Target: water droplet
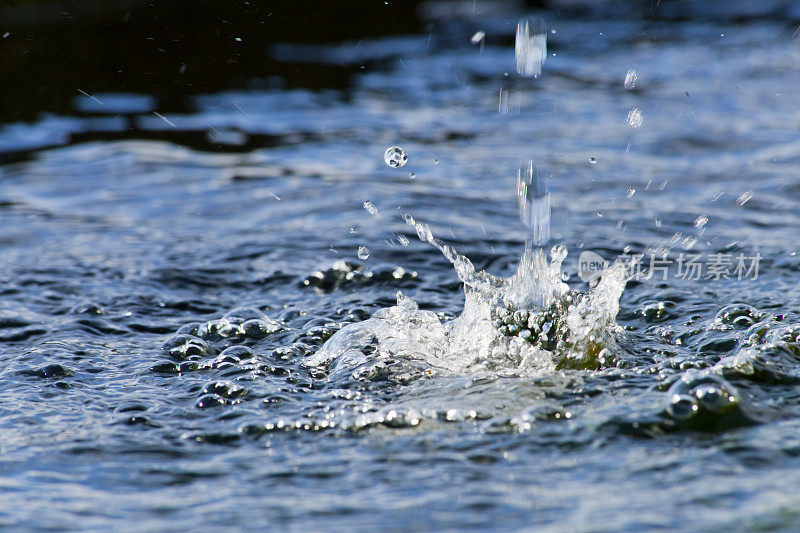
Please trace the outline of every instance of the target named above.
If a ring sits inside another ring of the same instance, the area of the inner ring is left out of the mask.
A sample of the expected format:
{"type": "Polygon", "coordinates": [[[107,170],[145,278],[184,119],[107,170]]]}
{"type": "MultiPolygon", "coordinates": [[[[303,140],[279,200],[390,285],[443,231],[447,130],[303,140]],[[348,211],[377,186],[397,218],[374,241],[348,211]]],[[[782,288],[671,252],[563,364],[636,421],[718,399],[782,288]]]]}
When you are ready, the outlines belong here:
{"type": "Polygon", "coordinates": [[[596,212],[597,219],[598,218],[603,218],[603,213],[598,211],[599,212],[596,212]]]}
{"type": "Polygon", "coordinates": [[[748,190],[739,197],[736,202],[739,206],[743,206],[745,204],[753,197],[754,191],[752,190],[748,190]]]}
{"type": "Polygon", "coordinates": [[[695,220],[694,225],[697,229],[702,228],[707,224],[709,220],[707,216],[700,216],[695,220]]]}
{"type": "Polygon", "coordinates": [[[630,89],[634,88],[638,79],[638,73],[633,69],[629,69],[625,77],[624,81],[624,85],[625,89],[630,89]]]}
{"type": "Polygon", "coordinates": [[[597,162],[596,158],[592,157],[589,158],[589,163],[593,165],[595,165],[597,162]]]}
{"type": "Polygon", "coordinates": [[[636,193],[636,189],[631,187],[628,187],[626,194],[626,198],[630,198],[636,193]]]}
{"type": "Polygon", "coordinates": [[[353,226],[352,225],[349,229],[349,232],[352,234],[354,234],[358,232],[358,231],[357,227],[353,226]]]}
{"type": "Polygon", "coordinates": [[[404,149],[398,146],[394,146],[387,149],[384,155],[384,159],[386,164],[391,167],[402,167],[407,161],[407,155],[404,149]]]}
{"type": "Polygon", "coordinates": [[[481,43],[484,39],[486,35],[484,31],[477,31],[471,38],[472,45],[473,44],[477,44],[481,43]]]}
{"type": "Polygon", "coordinates": [[[409,172],[409,177],[410,179],[414,179],[416,178],[416,174],[413,172],[409,172]]]}
{"type": "Polygon", "coordinates": [[[528,161],[518,172],[518,207],[519,215],[525,227],[531,230],[532,244],[542,247],[550,238],[550,218],[551,214],[550,197],[545,179],[539,176],[532,161],[528,161]]]}
{"type": "Polygon", "coordinates": [[[433,160],[433,164],[435,165],[438,165],[439,162],[438,158],[436,158],[433,160]]]}
{"type": "Polygon", "coordinates": [[[367,260],[370,256],[370,251],[367,247],[363,246],[360,246],[357,253],[358,258],[362,260],[367,260]]]}
{"type": "Polygon", "coordinates": [[[518,22],[515,45],[516,71],[525,78],[538,77],[540,74],[547,55],[547,41],[546,27],[543,19],[524,18],[518,22]]]}
{"type": "Polygon", "coordinates": [[[632,108],[629,112],[627,116],[627,124],[632,127],[637,128],[641,126],[643,122],[643,111],[639,108],[632,108]]]}
{"type": "Polygon", "coordinates": [[[401,245],[405,247],[409,245],[409,242],[408,238],[401,234],[398,234],[397,237],[401,245]]]}
{"type": "Polygon", "coordinates": [[[365,201],[363,204],[364,209],[371,215],[374,216],[378,216],[378,209],[375,207],[373,203],[369,201],[365,201]]]}

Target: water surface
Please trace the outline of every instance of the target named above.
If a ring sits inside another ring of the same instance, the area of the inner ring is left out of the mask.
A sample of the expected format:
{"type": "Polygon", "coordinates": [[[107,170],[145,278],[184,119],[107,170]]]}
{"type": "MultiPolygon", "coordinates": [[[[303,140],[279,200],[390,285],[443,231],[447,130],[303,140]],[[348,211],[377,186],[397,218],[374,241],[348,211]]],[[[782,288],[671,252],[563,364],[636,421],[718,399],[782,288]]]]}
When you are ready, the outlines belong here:
{"type": "Polygon", "coordinates": [[[560,6],[538,9],[471,2],[408,8],[400,35],[328,36],[319,43],[276,41],[258,53],[276,71],[270,82],[236,81],[171,102],[158,90],[76,86],[66,102],[5,120],[0,127],[0,281],[1,524],[26,528],[168,530],[217,528],[338,529],[715,530],[792,530],[797,521],[800,441],[800,288],[800,112],[797,103],[800,11],[790,3],[672,3],[633,8],[560,6]],[[611,335],[613,359],[563,367],[554,359],[535,366],[442,364],[424,334],[412,355],[392,358],[374,338],[348,340],[361,357],[335,366],[316,356],[332,334],[395,307],[398,291],[445,325],[465,308],[464,286],[440,251],[420,240],[401,214],[410,213],[440,238],[495,276],[512,276],[529,235],[517,216],[516,171],[529,159],[548,180],[552,210],[550,243],[565,246],[564,280],[572,290],[589,290],[578,274],[580,252],[593,251],[607,261],[625,254],[669,259],[667,275],[628,281],[611,335]],[[522,16],[542,17],[547,23],[547,58],[538,79],[518,77],[515,70],[514,34],[522,16]],[[677,260],[696,254],[705,269],[717,259],[733,260],[727,276],[679,276],[677,260]],[[760,258],[758,275],[737,279],[732,267],[739,256],[760,258]],[[409,159],[401,168],[385,165],[384,151],[401,145],[409,159]],[[291,75],[299,68],[316,80],[313,84],[291,75]],[[480,46],[469,41],[478,30],[487,36],[480,46]]]}

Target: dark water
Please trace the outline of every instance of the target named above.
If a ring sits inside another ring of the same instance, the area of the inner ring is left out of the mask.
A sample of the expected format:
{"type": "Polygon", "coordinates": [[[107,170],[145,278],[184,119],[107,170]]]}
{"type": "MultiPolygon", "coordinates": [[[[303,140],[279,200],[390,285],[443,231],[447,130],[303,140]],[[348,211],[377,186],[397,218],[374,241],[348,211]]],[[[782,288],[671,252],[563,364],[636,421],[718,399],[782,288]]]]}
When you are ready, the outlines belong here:
{"type": "Polygon", "coordinates": [[[348,37],[341,30],[310,44],[283,37],[258,52],[279,73],[169,100],[163,86],[95,90],[88,79],[36,113],[5,111],[0,133],[0,362],[0,523],[11,528],[181,530],[225,527],[294,530],[540,529],[545,530],[795,530],[800,520],[800,288],[800,69],[800,11],[794,3],[604,4],[592,9],[566,4],[532,12],[513,4],[410,4],[393,13],[399,33],[348,37]],[[477,264],[497,275],[511,275],[527,237],[516,213],[516,169],[528,158],[551,180],[553,240],[570,250],[565,265],[571,287],[586,290],[577,274],[579,253],[590,249],[608,260],[623,254],[666,254],[673,264],[665,278],[630,280],[621,298],[615,358],[597,369],[452,373],[425,362],[424,348],[414,368],[380,355],[380,346],[363,346],[368,365],[342,374],[303,364],[334,332],[393,304],[398,290],[447,320],[461,313],[464,293],[451,266],[404,223],[400,213],[411,212],[477,264]],[[514,31],[524,13],[546,18],[549,54],[540,79],[522,79],[514,73],[514,31]],[[705,269],[712,257],[760,257],[758,276],[708,279],[684,279],[676,267],[679,255],[698,254],[705,269]],[[406,149],[409,163],[397,169],[384,165],[383,151],[394,144],[406,149]],[[469,42],[478,30],[487,32],[484,48],[469,42]],[[635,88],[622,86],[629,69],[637,72],[635,88]],[[639,128],[628,124],[634,107],[642,114],[639,128]],[[356,257],[360,245],[371,251],[366,261],[356,257]],[[379,210],[375,217],[362,207],[367,200],[379,210]]]}

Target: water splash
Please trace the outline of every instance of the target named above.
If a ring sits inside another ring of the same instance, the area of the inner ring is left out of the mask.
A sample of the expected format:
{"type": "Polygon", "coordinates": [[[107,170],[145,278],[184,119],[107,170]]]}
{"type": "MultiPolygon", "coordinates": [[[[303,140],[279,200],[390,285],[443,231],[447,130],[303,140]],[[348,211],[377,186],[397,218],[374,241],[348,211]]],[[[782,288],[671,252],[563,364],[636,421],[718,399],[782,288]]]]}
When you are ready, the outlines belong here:
{"type": "Polygon", "coordinates": [[[465,302],[462,314],[444,323],[432,311],[420,310],[412,299],[398,292],[397,305],[377,311],[369,320],[347,326],[332,336],[318,352],[306,360],[306,365],[327,367],[329,375],[355,377],[378,365],[390,365],[408,375],[420,377],[443,371],[452,373],[483,372],[504,375],[536,375],[562,368],[595,369],[615,361],[614,333],[619,329],[615,322],[620,296],[627,280],[625,265],[618,262],[606,270],[597,285],[586,294],[571,290],[562,280],[561,265],[567,254],[566,248],[553,246],[549,262],[541,248],[525,250],[514,275],[504,278],[477,270],[469,259],[434,235],[428,225],[405,213],[404,219],[416,232],[420,239],[436,247],[453,264],[457,276],[464,284],[465,302]]]}
{"type": "Polygon", "coordinates": [[[517,188],[518,206],[518,211],[523,224],[531,231],[530,240],[532,245],[539,246],[544,246],[550,238],[550,217],[551,213],[550,196],[544,176],[540,178],[532,160],[528,161],[518,172],[517,188]]]}

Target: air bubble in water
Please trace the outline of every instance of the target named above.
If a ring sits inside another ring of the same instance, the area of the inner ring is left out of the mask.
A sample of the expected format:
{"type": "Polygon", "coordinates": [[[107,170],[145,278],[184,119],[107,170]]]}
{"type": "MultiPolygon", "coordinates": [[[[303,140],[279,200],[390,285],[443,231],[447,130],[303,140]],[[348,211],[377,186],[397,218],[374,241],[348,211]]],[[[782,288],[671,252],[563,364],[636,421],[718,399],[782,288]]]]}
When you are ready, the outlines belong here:
{"type": "Polygon", "coordinates": [[[627,116],[627,124],[632,127],[637,128],[641,126],[643,122],[643,111],[639,108],[632,108],[629,112],[627,116]]]}
{"type": "Polygon", "coordinates": [[[539,246],[544,245],[550,238],[550,198],[545,179],[538,176],[533,161],[528,161],[518,172],[518,205],[519,215],[523,223],[531,232],[532,244],[539,246]]]}
{"type": "Polygon", "coordinates": [[[545,24],[543,19],[537,19],[525,18],[518,22],[515,45],[516,70],[520,75],[530,78],[539,76],[547,55],[547,45],[546,41],[547,37],[545,24]]]}
{"type": "Polygon", "coordinates": [[[363,246],[360,246],[357,253],[358,258],[362,260],[367,260],[370,256],[370,251],[367,247],[363,246]]]}
{"type": "Polygon", "coordinates": [[[369,201],[365,201],[363,204],[364,209],[371,215],[374,216],[378,216],[378,209],[375,207],[373,203],[369,201]]]}
{"type": "Polygon", "coordinates": [[[638,79],[638,74],[634,69],[630,69],[626,74],[624,81],[624,85],[625,89],[630,89],[634,88],[638,79]]]}
{"type": "Polygon", "coordinates": [[[394,168],[401,167],[406,163],[408,158],[405,150],[398,146],[394,146],[387,149],[384,155],[385,163],[389,166],[394,168]]]}
{"type": "Polygon", "coordinates": [[[736,201],[736,202],[739,206],[743,206],[745,204],[753,197],[754,191],[752,190],[748,190],[739,197],[736,201]]]}

